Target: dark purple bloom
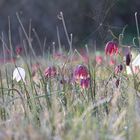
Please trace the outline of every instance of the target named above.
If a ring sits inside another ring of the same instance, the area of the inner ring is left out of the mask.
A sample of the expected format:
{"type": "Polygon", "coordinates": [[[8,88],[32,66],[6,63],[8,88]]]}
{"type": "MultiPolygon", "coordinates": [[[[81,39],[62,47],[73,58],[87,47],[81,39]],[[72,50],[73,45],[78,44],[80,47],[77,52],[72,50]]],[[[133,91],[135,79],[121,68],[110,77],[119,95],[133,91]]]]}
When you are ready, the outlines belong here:
{"type": "Polygon", "coordinates": [[[115,83],[116,87],[118,88],[120,83],[120,79],[117,79],[115,83]]]}
{"type": "Polygon", "coordinates": [[[81,79],[80,84],[81,88],[86,89],[88,89],[90,86],[90,78],[86,78],[88,79],[81,79]]]}
{"type": "Polygon", "coordinates": [[[131,61],[132,56],[130,52],[126,54],[126,65],[129,66],[131,61]]]}
{"type": "Polygon", "coordinates": [[[121,73],[123,69],[123,65],[121,64],[117,66],[116,66],[115,70],[115,74],[121,73]]]}

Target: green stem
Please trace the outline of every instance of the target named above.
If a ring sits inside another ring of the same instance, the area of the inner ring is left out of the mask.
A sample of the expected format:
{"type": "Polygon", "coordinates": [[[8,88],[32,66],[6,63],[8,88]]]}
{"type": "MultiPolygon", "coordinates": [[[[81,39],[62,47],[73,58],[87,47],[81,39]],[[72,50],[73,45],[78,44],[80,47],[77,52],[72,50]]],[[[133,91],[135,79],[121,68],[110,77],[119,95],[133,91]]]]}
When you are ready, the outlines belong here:
{"type": "Polygon", "coordinates": [[[137,12],[135,12],[135,19],[137,32],[137,36],[139,44],[139,48],[140,46],[140,36],[138,23],[137,12]]]}

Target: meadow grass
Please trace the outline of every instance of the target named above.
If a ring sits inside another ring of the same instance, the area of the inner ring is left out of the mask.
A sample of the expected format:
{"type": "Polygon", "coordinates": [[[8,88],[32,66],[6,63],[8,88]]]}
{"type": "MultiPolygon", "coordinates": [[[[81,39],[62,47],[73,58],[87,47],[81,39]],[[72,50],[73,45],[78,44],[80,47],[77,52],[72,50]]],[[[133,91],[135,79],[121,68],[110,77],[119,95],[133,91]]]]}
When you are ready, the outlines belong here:
{"type": "MultiPolygon", "coordinates": [[[[84,50],[84,54],[77,50],[72,48],[72,34],[69,36],[64,20],[63,13],[61,12],[59,17],[62,21],[70,49],[69,52],[63,50],[60,39],[59,30],[57,27],[58,47],[53,43],[51,51],[45,51],[46,39],[42,45],[34,28],[33,31],[40,45],[40,49],[42,52],[40,56],[36,56],[36,52],[34,51],[30,35],[32,31],[30,26],[29,36],[26,32],[18,14],[16,14],[26,39],[22,39],[22,44],[24,55],[20,55],[16,56],[16,60],[13,62],[6,62],[4,54],[4,61],[1,65],[0,74],[0,140],[15,140],[19,139],[26,140],[32,139],[33,140],[45,140],[43,139],[58,140],[64,139],[71,140],[83,140],[87,139],[104,140],[140,140],[140,86],[140,77],[139,73],[130,75],[127,74],[122,56],[113,56],[115,60],[115,63],[110,65],[108,56],[102,53],[103,61],[99,65],[96,61],[96,47],[95,47],[89,51],[87,45],[84,50]],[[90,79],[90,83],[87,88],[83,88],[73,77],[75,67],[80,64],[84,65],[88,70],[90,79]],[[24,68],[26,75],[25,82],[22,78],[19,82],[13,79],[13,70],[18,67],[24,68]],[[50,66],[54,66],[57,71],[55,76],[48,77],[44,74],[44,70],[50,66]],[[124,68],[122,72],[117,74],[115,72],[115,67],[118,63],[122,63],[124,68]]],[[[13,58],[13,49],[11,41],[10,22],[9,20],[9,45],[4,41],[4,37],[2,33],[1,39],[3,48],[3,52],[8,48],[10,48],[10,57],[13,58]]]]}
{"type": "Polygon", "coordinates": [[[94,55],[90,54],[89,55],[93,57],[89,58],[91,62],[85,65],[89,68],[91,80],[90,87],[87,89],[82,89],[79,85],[74,82],[71,82],[72,78],[71,75],[75,66],[84,63],[80,56],[74,58],[74,55],[69,55],[67,59],[56,59],[51,55],[47,58],[37,58],[32,60],[33,65],[39,62],[40,66],[38,70],[34,76],[32,76],[32,67],[28,62],[29,58],[25,57],[19,57],[16,63],[8,63],[2,64],[0,74],[0,86],[1,92],[0,105],[1,103],[0,114],[1,121],[0,126],[0,139],[66,139],[114,139],[140,139],[139,129],[140,110],[139,108],[140,104],[139,97],[140,99],[139,86],[139,75],[128,76],[125,71],[118,75],[114,75],[114,68],[105,64],[100,65],[94,64],[94,55]],[[18,82],[12,80],[12,73],[16,66],[20,66],[24,68],[26,72],[26,84],[22,80],[18,82]],[[45,78],[43,71],[44,69],[53,64],[58,70],[56,77],[49,78],[45,78]],[[118,87],[116,87],[116,80],[120,77],[120,82],[118,87]]]}

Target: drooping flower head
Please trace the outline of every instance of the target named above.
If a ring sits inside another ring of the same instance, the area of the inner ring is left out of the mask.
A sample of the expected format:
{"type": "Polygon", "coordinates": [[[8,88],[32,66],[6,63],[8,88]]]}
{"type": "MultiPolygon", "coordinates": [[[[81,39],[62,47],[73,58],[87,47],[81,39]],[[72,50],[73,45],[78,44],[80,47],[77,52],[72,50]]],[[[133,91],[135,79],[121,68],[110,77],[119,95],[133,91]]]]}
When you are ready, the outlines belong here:
{"type": "Polygon", "coordinates": [[[115,82],[116,88],[118,88],[120,84],[120,79],[117,79],[115,82]]]}
{"type": "Polygon", "coordinates": [[[101,56],[96,56],[96,63],[99,65],[101,65],[103,61],[103,57],[101,56]]]}
{"type": "Polygon", "coordinates": [[[17,82],[22,81],[25,83],[26,83],[25,80],[25,70],[23,68],[19,67],[15,68],[15,70],[13,72],[13,80],[16,80],[17,82]]]}
{"type": "Polygon", "coordinates": [[[130,52],[128,53],[127,53],[125,57],[126,61],[126,65],[129,66],[131,61],[132,56],[130,52]]]}
{"type": "Polygon", "coordinates": [[[22,47],[16,47],[16,51],[15,49],[16,53],[16,55],[21,55],[22,51],[23,51],[22,47]]]}
{"type": "Polygon", "coordinates": [[[123,65],[121,64],[120,64],[116,66],[115,69],[115,74],[121,73],[123,69],[123,65]]]}
{"type": "Polygon", "coordinates": [[[32,75],[33,77],[38,70],[39,70],[40,66],[40,64],[38,63],[34,64],[33,64],[31,68],[32,70],[32,75]]]}
{"type": "Polygon", "coordinates": [[[86,78],[88,79],[81,79],[80,84],[81,88],[84,89],[88,89],[90,86],[90,78],[86,78]]]}
{"type": "Polygon", "coordinates": [[[76,66],[76,67],[74,71],[74,79],[76,80],[83,79],[87,79],[89,77],[89,73],[87,67],[83,65],[80,65],[76,66]]]}
{"type": "Polygon", "coordinates": [[[57,72],[57,70],[55,66],[51,66],[47,68],[46,68],[44,72],[45,77],[48,78],[52,78],[56,76],[57,72]]]}
{"type": "Polygon", "coordinates": [[[118,44],[116,42],[110,41],[106,44],[105,49],[105,53],[106,55],[110,55],[111,56],[115,54],[116,56],[118,53],[118,44]]]}

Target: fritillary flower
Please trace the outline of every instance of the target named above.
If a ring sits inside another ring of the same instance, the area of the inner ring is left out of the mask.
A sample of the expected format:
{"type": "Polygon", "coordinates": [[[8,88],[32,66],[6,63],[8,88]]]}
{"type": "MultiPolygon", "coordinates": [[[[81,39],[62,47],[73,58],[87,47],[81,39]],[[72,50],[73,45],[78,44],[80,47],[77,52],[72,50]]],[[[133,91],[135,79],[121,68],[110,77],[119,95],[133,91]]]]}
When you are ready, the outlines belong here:
{"type": "Polygon", "coordinates": [[[115,54],[118,54],[118,44],[116,42],[110,41],[106,44],[105,49],[105,51],[106,55],[110,55],[111,56],[115,54]]]}
{"type": "Polygon", "coordinates": [[[55,66],[51,66],[47,68],[46,68],[44,72],[45,77],[48,78],[52,78],[56,76],[57,72],[57,70],[55,66]]]}
{"type": "Polygon", "coordinates": [[[13,80],[16,80],[17,82],[22,81],[25,83],[26,83],[25,80],[25,70],[23,68],[19,67],[15,68],[15,70],[13,72],[13,80]]]}
{"type": "Polygon", "coordinates": [[[88,79],[81,79],[80,84],[81,88],[84,89],[88,89],[90,86],[90,78],[86,78],[88,79]]]}
{"type": "Polygon", "coordinates": [[[123,69],[123,65],[121,63],[119,66],[118,64],[115,68],[115,74],[121,73],[123,69]]]}
{"type": "Polygon", "coordinates": [[[38,70],[39,70],[40,66],[40,64],[38,63],[34,64],[32,66],[32,75],[33,77],[38,70]]]}
{"type": "Polygon", "coordinates": [[[16,51],[15,49],[16,53],[16,55],[21,55],[22,51],[23,51],[22,47],[16,47],[16,51]]]}
{"type": "Polygon", "coordinates": [[[120,83],[120,79],[117,79],[115,83],[116,87],[118,88],[120,83]]]}
{"type": "Polygon", "coordinates": [[[89,77],[89,73],[87,67],[83,65],[80,65],[76,66],[76,67],[74,71],[74,79],[76,80],[83,79],[87,79],[89,77]]]}
{"type": "Polygon", "coordinates": [[[103,57],[101,56],[96,56],[96,63],[99,65],[101,65],[103,61],[103,57]]]}
{"type": "Polygon", "coordinates": [[[130,52],[128,53],[127,53],[125,57],[126,59],[126,65],[129,66],[131,61],[132,56],[130,52]]]}
{"type": "Polygon", "coordinates": [[[138,74],[140,71],[140,54],[138,54],[136,58],[132,61],[132,66],[131,64],[132,68],[132,69],[130,68],[129,64],[130,66],[130,62],[132,58],[132,57],[129,52],[129,54],[126,58],[128,59],[126,59],[126,63],[128,63],[129,65],[128,65],[126,66],[126,70],[127,74],[131,74],[132,76],[132,70],[133,70],[134,75],[135,74],[138,74]]]}

